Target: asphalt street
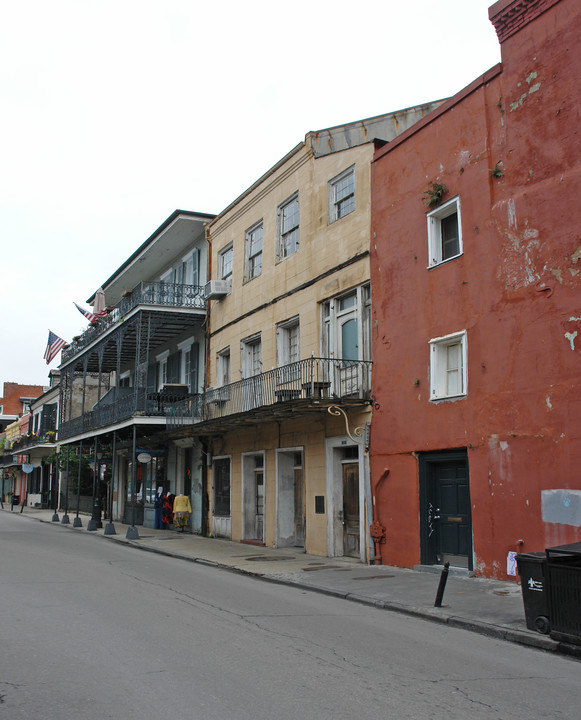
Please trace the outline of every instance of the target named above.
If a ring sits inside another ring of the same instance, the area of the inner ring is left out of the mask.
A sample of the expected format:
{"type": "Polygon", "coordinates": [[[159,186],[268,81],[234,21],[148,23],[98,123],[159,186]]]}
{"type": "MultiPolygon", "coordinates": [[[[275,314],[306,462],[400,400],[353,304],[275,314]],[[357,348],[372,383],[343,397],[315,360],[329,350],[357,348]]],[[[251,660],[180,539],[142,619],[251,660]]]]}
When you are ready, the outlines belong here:
{"type": "Polygon", "coordinates": [[[13,719],[124,718],[185,717],[224,720],[314,718],[537,718],[569,718],[581,699],[578,661],[460,629],[313,591],[305,587],[262,581],[260,577],[154,552],[138,552],[128,543],[100,541],[88,533],[0,513],[1,568],[0,665],[0,712],[13,719]]]}

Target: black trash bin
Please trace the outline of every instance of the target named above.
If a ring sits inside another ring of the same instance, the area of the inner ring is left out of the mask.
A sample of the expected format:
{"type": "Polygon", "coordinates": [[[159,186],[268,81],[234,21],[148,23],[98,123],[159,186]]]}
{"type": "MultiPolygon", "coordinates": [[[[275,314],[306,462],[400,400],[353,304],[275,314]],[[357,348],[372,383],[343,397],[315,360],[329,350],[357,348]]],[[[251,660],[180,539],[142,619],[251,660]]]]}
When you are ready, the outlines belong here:
{"type": "Polygon", "coordinates": [[[551,626],[549,608],[548,590],[546,580],[546,573],[547,557],[545,552],[531,552],[529,553],[521,553],[516,556],[518,570],[521,580],[521,585],[526,623],[527,628],[545,634],[549,633],[551,626]]]}
{"type": "Polygon", "coordinates": [[[549,591],[549,609],[551,620],[551,638],[564,642],[581,645],[581,542],[546,549],[547,567],[547,583],[549,591]]]}

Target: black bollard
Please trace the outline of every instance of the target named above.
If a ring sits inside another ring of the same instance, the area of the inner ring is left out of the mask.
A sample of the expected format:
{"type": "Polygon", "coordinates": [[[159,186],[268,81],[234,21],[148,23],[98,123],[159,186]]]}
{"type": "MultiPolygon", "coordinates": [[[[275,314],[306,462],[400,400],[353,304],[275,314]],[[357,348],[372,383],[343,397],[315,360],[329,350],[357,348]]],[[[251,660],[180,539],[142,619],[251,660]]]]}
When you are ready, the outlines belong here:
{"type": "Polygon", "coordinates": [[[449,571],[449,562],[446,562],[442,571],[434,607],[441,607],[443,597],[448,575],[449,571]]]}

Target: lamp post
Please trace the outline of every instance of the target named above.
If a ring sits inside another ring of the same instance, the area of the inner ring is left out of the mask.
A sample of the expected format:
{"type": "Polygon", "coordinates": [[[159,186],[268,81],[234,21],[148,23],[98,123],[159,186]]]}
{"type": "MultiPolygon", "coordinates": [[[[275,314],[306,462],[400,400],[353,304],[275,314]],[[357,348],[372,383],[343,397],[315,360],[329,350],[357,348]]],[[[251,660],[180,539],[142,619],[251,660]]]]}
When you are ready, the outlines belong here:
{"type": "Polygon", "coordinates": [[[66,446],[66,469],[65,492],[65,500],[64,513],[61,520],[61,524],[67,525],[70,524],[70,520],[68,514],[69,483],[69,466],[70,450],[69,446],[66,446]]]}
{"type": "Polygon", "coordinates": [[[93,493],[92,516],[87,526],[87,531],[95,531],[103,526],[101,519],[101,513],[99,493],[99,481],[98,477],[99,469],[98,446],[98,440],[95,436],[93,480],[93,493]]]}
{"type": "Polygon", "coordinates": [[[108,507],[109,522],[105,525],[104,534],[107,535],[115,535],[116,533],[112,515],[113,509],[113,494],[116,463],[116,434],[114,431],[113,436],[113,442],[111,464],[111,481],[109,497],[109,509],[108,507]]]}
{"type": "MultiPolygon", "coordinates": [[[[58,493],[58,475],[60,463],[59,460],[59,456],[57,455],[56,463],[51,463],[50,472],[51,481],[50,485],[51,489],[51,498],[54,512],[51,521],[54,522],[59,522],[58,511],[58,506],[59,502],[58,493]]],[[[27,484],[27,493],[28,491],[28,482],[27,484]]]]}
{"type": "Polygon", "coordinates": [[[82,457],[82,453],[83,445],[82,440],[80,441],[79,450],[78,474],[77,481],[77,497],[76,516],[73,521],[73,527],[82,527],[82,522],[79,516],[80,502],[80,489],[81,479],[82,457]]]}
{"type": "Polygon", "coordinates": [[[139,539],[139,534],[135,526],[136,508],[136,431],[136,427],[134,424],[133,429],[132,460],[131,465],[132,511],[132,524],[127,528],[126,539],[134,540],[139,539]]]}

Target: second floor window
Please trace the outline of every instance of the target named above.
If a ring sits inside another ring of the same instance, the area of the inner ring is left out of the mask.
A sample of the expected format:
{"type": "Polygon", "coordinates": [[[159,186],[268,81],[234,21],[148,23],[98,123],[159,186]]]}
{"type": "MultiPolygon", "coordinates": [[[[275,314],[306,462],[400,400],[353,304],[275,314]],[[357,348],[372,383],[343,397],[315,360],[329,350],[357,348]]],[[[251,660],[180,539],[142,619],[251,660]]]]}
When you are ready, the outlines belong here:
{"type": "Polygon", "coordinates": [[[327,301],[322,304],[322,327],[321,350],[323,357],[330,357],[349,362],[360,360],[369,360],[371,356],[371,308],[370,285],[363,285],[350,292],[327,301]]]}
{"type": "Polygon", "coordinates": [[[431,389],[430,400],[437,400],[466,395],[467,389],[467,335],[465,329],[461,332],[430,340],[430,367],[431,389]]]}
{"type": "Polygon", "coordinates": [[[227,348],[218,353],[217,358],[217,386],[224,386],[230,384],[230,348],[227,348]]]}
{"type": "Polygon", "coordinates": [[[296,193],[278,207],[278,238],[277,259],[282,260],[295,253],[299,247],[299,206],[298,193],[296,193]]]}
{"type": "Polygon", "coordinates": [[[262,271],[263,224],[262,221],[246,231],[245,246],[245,272],[244,274],[245,280],[249,280],[260,275],[262,271]]]}
{"type": "Polygon", "coordinates": [[[262,355],[261,336],[258,334],[242,341],[241,346],[241,369],[243,378],[249,378],[262,373],[262,355]]]}
{"type": "Polygon", "coordinates": [[[282,366],[297,362],[300,358],[299,329],[299,317],[277,325],[277,344],[278,366],[282,366]]]}

